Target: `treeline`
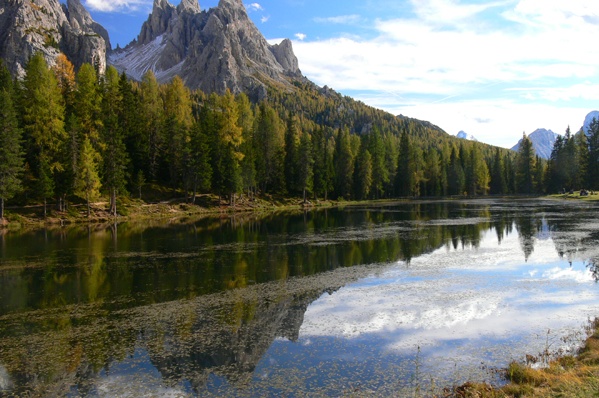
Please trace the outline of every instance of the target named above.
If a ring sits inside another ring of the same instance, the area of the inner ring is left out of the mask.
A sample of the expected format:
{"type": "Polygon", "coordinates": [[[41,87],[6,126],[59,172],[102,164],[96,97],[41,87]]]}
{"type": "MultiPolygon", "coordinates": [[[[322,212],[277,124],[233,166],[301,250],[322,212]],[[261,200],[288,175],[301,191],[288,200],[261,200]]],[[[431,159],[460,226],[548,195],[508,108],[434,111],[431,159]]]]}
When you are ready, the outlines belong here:
{"type": "Polygon", "coordinates": [[[117,196],[140,195],[144,184],[152,182],[183,192],[189,202],[194,202],[198,193],[215,193],[234,203],[237,195],[277,194],[309,198],[358,199],[429,196],[502,194],[543,192],[546,188],[545,163],[536,158],[526,138],[519,154],[503,149],[450,137],[431,124],[403,117],[395,117],[327,89],[319,89],[308,83],[297,83],[293,89],[272,87],[266,100],[251,102],[245,94],[208,94],[187,89],[178,76],[167,84],[159,84],[152,72],[146,73],[141,82],[133,82],[110,66],[102,76],[90,64],[83,65],[76,74],[67,58],[61,55],[50,69],[40,54],[31,57],[22,80],[14,81],[4,66],[0,71],[0,195],[3,217],[4,201],[15,198],[19,203],[44,203],[44,216],[47,200],[55,201],[59,211],[78,197],[88,204],[103,195],[110,197],[110,211],[116,215],[117,196]]]}

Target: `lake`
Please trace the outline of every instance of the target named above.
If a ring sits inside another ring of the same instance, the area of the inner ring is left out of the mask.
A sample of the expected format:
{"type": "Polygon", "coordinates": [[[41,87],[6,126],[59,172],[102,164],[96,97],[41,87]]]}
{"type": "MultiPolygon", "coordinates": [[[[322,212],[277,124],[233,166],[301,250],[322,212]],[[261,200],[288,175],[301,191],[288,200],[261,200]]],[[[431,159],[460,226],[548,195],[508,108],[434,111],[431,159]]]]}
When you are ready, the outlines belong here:
{"type": "Polygon", "coordinates": [[[483,381],[498,385],[504,383],[502,371],[512,360],[524,361],[527,354],[538,358],[537,367],[549,356],[575,350],[586,336],[584,331],[599,312],[599,204],[529,199],[512,200],[482,199],[385,203],[270,215],[238,214],[225,217],[66,227],[22,232],[0,230],[0,396],[89,396],[93,397],[184,396],[380,396],[399,395],[428,396],[467,381],[483,381]]]}

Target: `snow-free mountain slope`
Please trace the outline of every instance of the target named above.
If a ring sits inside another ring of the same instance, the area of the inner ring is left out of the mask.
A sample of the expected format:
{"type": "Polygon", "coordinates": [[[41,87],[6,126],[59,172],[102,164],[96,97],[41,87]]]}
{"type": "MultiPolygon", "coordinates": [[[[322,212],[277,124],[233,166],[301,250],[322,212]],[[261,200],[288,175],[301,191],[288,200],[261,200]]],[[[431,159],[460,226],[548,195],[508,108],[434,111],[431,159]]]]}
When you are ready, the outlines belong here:
{"type": "MultiPolygon", "coordinates": [[[[545,159],[549,159],[555,142],[559,134],[554,133],[553,131],[541,128],[536,130],[528,136],[531,141],[536,154],[540,157],[545,159]]],[[[519,150],[522,138],[515,146],[510,149],[517,151],[519,150]]]]}

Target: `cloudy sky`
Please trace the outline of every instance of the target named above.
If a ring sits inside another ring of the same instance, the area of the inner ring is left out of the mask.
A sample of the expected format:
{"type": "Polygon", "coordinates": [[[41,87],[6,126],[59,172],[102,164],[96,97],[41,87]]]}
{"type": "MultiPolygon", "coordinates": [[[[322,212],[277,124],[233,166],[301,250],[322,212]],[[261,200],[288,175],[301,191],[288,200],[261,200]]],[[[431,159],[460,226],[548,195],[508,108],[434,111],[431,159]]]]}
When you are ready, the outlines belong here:
{"type": "MultiPolygon", "coordinates": [[[[562,134],[569,125],[574,131],[580,128],[587,113],[599,108],[599,45],[594,41],[599,35],[599,2],[592,0],[507,0],[485,1],[446,0],[258,0],[245,3],[250,17],[269,41],[291,38],[303,74],[319,85],[327,85],[340,92],[387,111],[430,121],[451,134],[463,130],[484,142],[505,147],[514,146],[524,131],[528,134],[538,128],[546,128],[562,134]]],[[[113,44],[125,45],[136,37],[152,6],[151,0],[83,0],[95,19],[109,30],[113,44]]],[[[216,7],[218,0],[200,0],[201,9],[216,7]]]]}

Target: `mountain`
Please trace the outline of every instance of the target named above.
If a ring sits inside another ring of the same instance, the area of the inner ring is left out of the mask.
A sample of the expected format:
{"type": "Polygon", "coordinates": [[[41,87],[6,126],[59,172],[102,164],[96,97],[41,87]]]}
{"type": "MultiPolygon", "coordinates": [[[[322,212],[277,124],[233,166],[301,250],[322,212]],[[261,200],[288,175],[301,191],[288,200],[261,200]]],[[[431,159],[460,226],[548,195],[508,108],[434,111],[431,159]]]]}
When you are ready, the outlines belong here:
{"type": "Polygon", "coordinates": [[[479,141],[472,135],[467,134],[467,133],[462,130],[456,134],[456,137],[460,139],[464,139],[477,142],[479,141]]]}
{"type": "Polygon", "coordinates": [[[589,128],[591,123],[593,119],[595,119],[599,120],[599,111],[594,110],[596,111],[591,111],[585,118],[585,120],[583,126],[581,127],[587,136],[590,135],[589,128]]]}
{"type": "MultiPolygon", "coordinates": [[[[528,136],[531,141],[536,154],[540,157],[546,159],[550,158],[554,143],[559,135],[550,130],[545,129],[541,128],[536,130],[528,136]]],[[[520,140],[515,146],[511,148],[514,151],[518,151],[520,147],[522,140],[520,140]]]]}
{"type": "Polygon", "coordinates": [[[166,0],[154,0],[152,12],[142,27],[138,38],[122,49],[118,49],[109,55],[109,63],[132,78],[140,80],[145,72],[152,70],[160,82],[166,82],[178,74],[189,88],[223,94],[228,88],[234,93],[244,91],[254,98],[263,98],[266,94],[266,86],[278,85],[291,86],[290,80],[305,80],[299,69],[297,59],[293,52],[291,41],[287,39],[276,45],[270,45],[249,18],[242,0],[220,0],[218,6],[202,12],[196,0],[183,0],[176,8],[166,0]]]}
{"type": "Polygon", "coordinates": [[[20,76],[24,75],[25,66],[31,56],[37,52],[41,52],[49,65],[53,65],[59,53],[63,52],[77,68],[87,62],[98,66],[99,70],[104,72],[106,65],[106,51],[110,48],[110,44],[107,31],[92,19],[89,13],[82,5],[79,0],[67,0],[66,4],[60,4],[58,0],[3,0],[0,9],[0,55],[13,75],[20,76]]]}

